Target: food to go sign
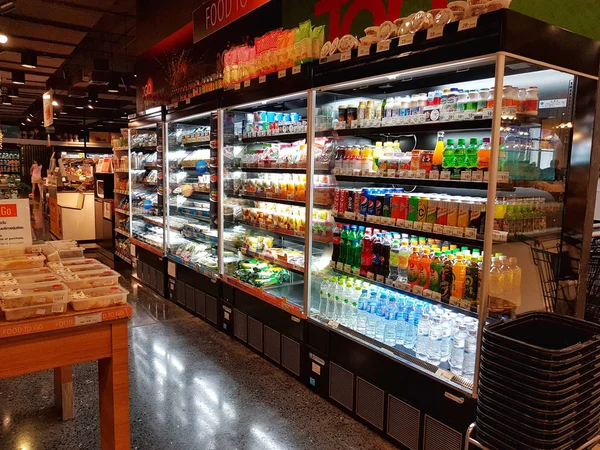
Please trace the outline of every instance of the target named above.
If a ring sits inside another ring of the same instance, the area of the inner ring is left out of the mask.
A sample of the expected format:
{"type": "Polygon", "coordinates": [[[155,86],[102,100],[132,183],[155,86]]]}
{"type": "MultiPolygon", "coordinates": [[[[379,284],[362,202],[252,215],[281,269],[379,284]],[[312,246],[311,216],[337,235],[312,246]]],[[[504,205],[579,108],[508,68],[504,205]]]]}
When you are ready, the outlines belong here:
{"type": "Polygon", "coordinates": [[[32,239],[30,213],[29,201],[25,199],[20,200],[0,200],[0,247],[4,247],[14,245],[32,245],[32,239]]]}
{"type": "Polygon", "coordinates": [[[269,2],[271,0],[209,0],[202,6],[195,10],[193,14],[194,34],[194,44],[223,27],[261,6],[269,2]]]}

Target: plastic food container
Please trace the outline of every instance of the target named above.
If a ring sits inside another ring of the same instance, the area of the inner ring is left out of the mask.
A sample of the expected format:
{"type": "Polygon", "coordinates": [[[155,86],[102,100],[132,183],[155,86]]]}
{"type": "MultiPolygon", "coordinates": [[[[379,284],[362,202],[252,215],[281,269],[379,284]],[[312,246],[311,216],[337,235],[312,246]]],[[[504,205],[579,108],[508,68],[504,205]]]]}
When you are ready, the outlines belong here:
{"type": "Polygon", "coordinates": [[[67,274],[72,273],[86,272],[87,271],[110,270],[109,267],[101,263],[94,264],[91,263],[87,264],[71,265],[60,267],[53,269],[53,272],[59,275],[67,274]]]}
{"type": "Polygon", "coordinates": [[[73,290],[79,290],[105,286],[114,286],[118,285],[118,280],[120,276],[118,273],[112,270],[97,270],[95,271],[91,271],[66,274],[62,274],[61,278],[68,287],[73,290]]]}
{"type": "Polygon", "coordinates": [[[10,271],[13,269],[42,268],[46,258],[41,255],[22,255],[20,256],[13,256],[5,257],[0,259],[0,271],[10,271]]]}
{"type": "Polygon", "coordinates": [[[78,246],[77,241],[73,240],[54,240],[52,241],[48,241],[48,244],[55,248],[59,247],[68,246],[78,246]]]}
{"type": "Polygon", "coordinates": [[[25,285],[41,283],[54,282],[60,282],[60,279],[55,274],[49,273],[40,273],[42,274],[23,275],[15,276],[14,279],[18,285],[25,285]]]}
{"type": "Polygon", "coordinates": [[[64,284],[60,282],[48,282],[35,284],[11,286],[12,287],[0,291],[0,300],[5,308],[17,308],[35,305],[40,305],[54,302],[58,302],[68,300],[68,287],[64,284]]]}
{"type": "Polygon", "coordinates": [[[29,254],[42,253],[42,245],[32,245],[30,246],[12,246],[0,248],[0,257],[9,256],[16,256],[29,254]]]}
{"type": "Polygon", "coordinates": [[[40,268],[23,269],[17,270],[13,270],[4,272],[0,272],[0,279],[7,278],[11,278],[20,276],[24,276],[42,274],[50,274],[51,272],[50,267],[42,267],[40,268]]]}
{"type": "Polygon", "coordinates": [[[64,259],[60,261],[52,262],[48,262],[47,265],[50,269],[54,270],[55,268],[59,268],[71,266],[75,265],[94,264],[102,264],[98,260],[91,258],[72,258],[68,259],[64,259]]]}
{"type": "Polygon", "coordinates": [[[66,299],[61,301],[45,304],[14,308],[10,308],[5,305],[1,305],[2,311],[5,313],[6,321],[14,321],[59,314],[65,313],[67,311],[68,303],[68,299],[66,299]]]}
{"type": "Polygon", "coordinates": [[[69,296],[72,307],[75,311],[79,311],[105,307],[127,303],[127,296],[129,292],[121,286],[107,286],[109,287],[104,287],[81,290],[82,291],[72,291],[69,296]]]}
{"type": "Polygon", "coordinates": [[[83,258],[84,253],[85,249],[83,247],[75,246],[60,246],[55,248],[59,255],[60,259],[79,258],[83,258]]]}

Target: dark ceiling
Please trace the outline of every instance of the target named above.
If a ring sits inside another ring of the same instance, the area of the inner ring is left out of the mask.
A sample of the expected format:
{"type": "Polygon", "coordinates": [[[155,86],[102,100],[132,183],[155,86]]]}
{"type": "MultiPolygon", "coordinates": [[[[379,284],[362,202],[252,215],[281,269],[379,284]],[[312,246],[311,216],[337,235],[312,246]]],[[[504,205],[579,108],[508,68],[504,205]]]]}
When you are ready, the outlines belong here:
{"type": "Polygon", "coordinates": [[[136,25],[136,0],[18,0],[12,1],[0,0],[0,33],[8,37],[8,42],[0,45],[0,74],[3,94],[7,93],[6,87],[18,87],[18,98],[12,98],[13,105],[0,105],[0,123],[17,125],[22,122],[29,126],[39,125],[42,118],[42,95],[49,88],[53,88],[59,106],[55,108],[55,126],[66,125],[86,125],[93,129],[126,127],[126,115],[135,112],[135,85],[134,76],[136,25]],[[33,52],[37,55],[37,68],[24,68],[21,64],[22,53],[33,52]],[[106,84],[90,83],[98,78],[97,73],[103,81],[118,84],[118,92],[109,92],[106,84]],[[25,73],[25,84],[16,86],[13,82],[13,70],[25,73]],[[24,120],[30,113],[35,117],[30,123],[24,120]],[[5,5],[14,4],[14,8],[5,5]]]}

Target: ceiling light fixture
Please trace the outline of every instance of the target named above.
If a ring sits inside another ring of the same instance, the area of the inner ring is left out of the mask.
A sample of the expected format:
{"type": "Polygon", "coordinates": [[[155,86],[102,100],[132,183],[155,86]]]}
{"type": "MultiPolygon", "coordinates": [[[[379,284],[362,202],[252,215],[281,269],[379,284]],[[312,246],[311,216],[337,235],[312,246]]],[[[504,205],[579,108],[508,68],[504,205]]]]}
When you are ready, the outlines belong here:
{"type": "Polygon", "coordinates": [[[34,69],[37,68],[37,54],[34,52],[29,51],[21,53],[21,64],[23,67],[30,68],[34,69]]]}
{"type": "Polygon", "coordinates": [[[12,98],[18,98],[19,96],[19,91],[18,87],[14,86],[6,86],[6,95],[12,98]]]}
{"type": "Polygon", "coordinates": [[[23,126],[25,126],[27,125],[23,122],[21,122],[22,127],[23,126]]]}
{"type": "Polygon", "coordinates": [[[54,101],[53,99],[52,104],[54,107],[58,107],[59,105],[59,104],[55,99],[54,101]]]}
{"type": "Polygon", "coordinates": [[[16,7],[15,2],[13,1],[6,1],[1,5],[0,6],[0,15],[5,14],[15,9],[16,7]]]}
{"type": "Polygon", "coordinates": [[[116,81],[111,81],[108,85],[108,92],[111,93],[118,93],[119,91],[119,86],[116,81]]]}
{"type": "Polygon", "coordinates": [[[28,116],[26,119],[27,122],[31,122],[31,120],[28,116]]]}
{"type": "Polygon", "coordinates": [[[6,44],[8,41],[8,37],[4,34],[0,34],[0,44],[6,44]]]}
{"type": "Polygon", "coordinates": [[[88,108],[92,110],[95,108],[90,104],[88,104],[88,108]]]}
{"type": "Polygon", "coordinates": [[[8,95],[3,95],[2,98],[2,105],[12,105],[12,98],[7,96],[8,95]]]}
{"type": "Polygon", "coordinates": [[[11,79],[13,84],[24,85],[25,83],[25,73],[21,71],[12,71],[12,75],[11,79]]]}
{"type": "Polygon", "coordinates": [[[60,111],[61,116],[62,115],[66,115],[68,113],[64,111],[60,111]]]}

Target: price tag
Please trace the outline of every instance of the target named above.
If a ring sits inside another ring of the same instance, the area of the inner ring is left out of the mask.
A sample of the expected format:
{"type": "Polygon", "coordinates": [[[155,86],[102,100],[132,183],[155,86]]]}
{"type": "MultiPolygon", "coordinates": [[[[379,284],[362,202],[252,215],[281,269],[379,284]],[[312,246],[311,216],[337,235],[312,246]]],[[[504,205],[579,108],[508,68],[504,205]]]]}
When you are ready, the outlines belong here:
{"type": "Polygon", "coordinates": [[[366,56],[370,54],[370,46],[368,45],[359,45],[358,50],[358,57],[361,57],[366,56]]]}
{"type": "Polygon", "coordinates": [[[485,172],[484,173],[484,182],[488,182],[489,180],[489,172],[487,171],[485,172]]]}
{"type": "Polygon", "coordinates": [[[330,268],[335,269],[336,265],[336,262],[332,260],[331,262],[330,260],[330,265],[329,263],[330,268]]]}
{"type": "Polygon", "coordinates": [[[394,178],[396,177],[396,170],[394,169],[388,169],[387,172],[387,177],[394,178]]]}
{"type": "Polygon", "coordinates": [[[400,36],[398,44],[398,46],[403,46],[412,44],[414,39],[414,35],[411,33],[408,34],[400,36]]]}
{"type": "Polygon", "coordinates": [[[430,298],[431,300],[432,295],[432,291],[428,289],[424,289],[423,292],[423,296],[427,298],[430,298]]]}
{"type": "Polygon", "coordinates": [[[500,183],[505,183],[509,182],[509,172],[498,172],[497,177],[497,181],[500,183]]]}
{"type": "Polygon", "coordinates": [[[464,233],[464,237],[467,238],[472,239],[476,239],[477,237],[477,230],[474,228],[465,228],[464,233]]]}
{"type": "Polygon", "coordinates": [[[451,296],[449,300],[449,304],[453,306],[460,307],[460,299],[457,298],[453,296],[451,296]]]}
{"type": "Polygon", "coordinates": [[[421,222],[413,222],[412,224],[413,226],[411,227],[415,230],[419,230],[420,232],[423,228],[423,223],[421,222]]]}
{"type": "Polygon", "coordinates": [[[404,228],[406,227],[405,224],[406,221],[403,219],[396,219],[396,226],[399,227],[404,228]]]}
{"type": "Polygon", "coordinates": [[[348,273],[352,273],[351,266],[350,264],[345,264],[344,267],[344,272],[348,273]]]}
{"type": "Polygon", "coordinates": [[[390,40],[384,40],[377,43],[376,53],[377,52],[378,53],[382,52],[389,51],[391,42],[390,40]]]}
{"type": "Polygon", "coordinates": [[[408,229],[413,229],[413,226],[414,222],[409,220],[405,220],[404,223],[404,227],[408,229]]]}
{"type": "Polygon", "coordinates": [[[374,278],[374,273],[370,272],[367,272],[367,278],[371,280],[375,279],[374,278]]]}
{"type": "Polygon", "coordinates": [[[454,235],[453,234],[453,230],[454,228],[453,226],[445,225],[443,227],[443,234],[450,236],[454,235]]]}
{"type": "Polygon", "coordinates": [[[336,265],[336,269],[342,271],[343,271],[344,267],[344,266],[343,262],[339,262],[339,260],[336,265]]]}
{"type": "Polygon", "coordinates": [[[428,29],[427,33],[427,37],[426,39],[428,40],[436,38],[441,37],[443,36],[444,26],[436,26],[438,27],[433,27],[428,29]]]}
{"type": "Polygon", "coordinates": [[[376,281],[380,283],[384,283],[385,281],[385,279],[383,275],[377,275],[376,280],[376,281]]]}
{"type": "Polygon", "coordinates": [[[453,373],[444,369],[440,368],[438,368],[435,374],[440,377],[448,380],[452,380],[454,375],[453,374],[453,373]]]}
{"type": "Polygon", "coordinates": [[[493,232],[493,241],[496,242],[507,242],[508,234],[508,232],[495,230],[493,232]]]}
{"type": "Polygon", "coordinates": [[[403,289],[403,284],[405,284],[399,281],[394,281],[394,287],[398,289],[403,289]]]}
{"type": "Polygon", "coordinates": [[[244,80],[244,88],[246,88],[250,86],[251,82],[250,80],[246,80],[245,82],[244,80]]]}
{"type": "Polygon", "coordinates": [[[354,268],[352,271],[353,275],[358,276],[360,276],[360,268],[354,268]]]}
{"type": "Polygon", "coordinates": [[[434,224],[433,227],[433,232],[439,234],[443,234],[444,230],[443,231],[444,226],[440,224],[434,224]]]}
{"type": "Polygon", "coordinates": [[[467,310],[470,310],[471,305],[471,301],[463,299],[462,299],[460,303],[460,308],[467,310]]]}
{"type": "Polygon", "coordinates": [[[483,171],[479,171],[479,170],[477,171],[473,171],[471,176],[471,180],[474,181],[479,182],[483,181],[483,171]]]}
{"type": "Polygon", "coordinates": [[[394,280],[390,279],[391,278],[386,278],[385,280],[385,284],[389,286],[394,286],[394,280]]]}
{"type": "Polygon", "coordinates": [[[453,227],[453,236],[458,237],[463,237],[464,233],[464,229],[461,227],[453,227]]]}
{"type": "Polygon", "coordinates": [[[292,68],[292,75],[295,75],[301,73],[301,65],[297,65],[292,68]]]}
{"type": "Polygon", "coordinates": [[[65,306],[64,304],[54,304],[53,306],[52,304],[51,311],[53,313],[62,313],[65,306]]]}
{"type": "Polygon", "coordinates": [[[331,320],[328,323],[329,326],[335,329],[337,329],[339,325],[339,323],[335,321],[331,320]]]}
{"type": "Polygon", "coordinates": [[[346,51],[348,52],[342,52],[340,57],[340,61],[343,62],[351,59],[351,51],[346,51]]]}
{"type": "Polygon", "coordinates": [[[439,179],[442,180],[450,180],[450,175],[451,175],[450,171],[446,170],[442,170],[440,173],[440,175],[439,179]]]}
{"type": "Polygon", "coordinates": [[[416,177],[416,171],[411,170],[407,170],[409,171],[406,171],[406,178],[411,179],[417,178],[416,177]]]}
{"type": "Polygon", "coordinates": [[[442,301],[441,300],[441,293],[437,292],[432,292],[431,295],[432,300],[442,301]]]}
{"type": "Polygon", "coordinates": [[[260,76],[259,79],[259,84],[267,82],[266,81],[266,76],[264,75],[262,76],[260,76]]]}
{"type": "Polygon", "coordinates": [[[471,171],[466,170],[461,172],[461,180],[464,181],[471,181],[472,177],[471,171]]]}
{"type": "Polygon", "coordinates": [[[234,90],[236,91],[241,89],[241,85],[242,84],[238,83],[234,85],[234,90]]]}
{"type": "Polygon", "coordinates": [[[436,170],[431,170],[429,173],[429,179],[434,180],[438,180],[440,177],[440,172],[436,170]]]}
{"type": "Polygon", "coordinates": [[[346,122],[344,122],[338,121],[334,123],[334,125],[333,129],[335,130],[339,130],[346,129],[346,122]]]}
{"type": "Polygon", "coordinates": [[[426,170],[422,169],[420,169],[416,171],[416,178],[421,179],[427,178],[426,177],[426,170]]]}
{"type": "Polygon", "coordinates": [[[433,232],[433,224],[429,223],[423,223],[422,227],[422,231],[425,232],[433,232]]]}
{"type": "Polygon", "coordinates": [[[477,26],[478,18],[480,16],[475,16],[470,18],[461,20],[459,21],[458,32],[463,31],[474,28],[477,26]]]}
{"type": "Polygon", "coordinates": [[[403,291],[411,292],[412,290],[412,286],[408,283],[402,283],[402,285],[401,289],[405,290],[403,291]]]}
{"type": "Polygon", "coordinates": [[[416,285],[412,287],[412,292],[417,295],[423,295],[423,287],[421,286],[416,285]]]}
{"type": "Polygon", "coordinates": [[[401,169],[397,171],[398,178],[407,178],[407,170],[401,169]]]}
{"type": "Polygon", "coordinates": [[[286,77],[287,72],[286,69],[283,69],[278,72],[278,77],[279,79],[282,78],[286,77]]]}

